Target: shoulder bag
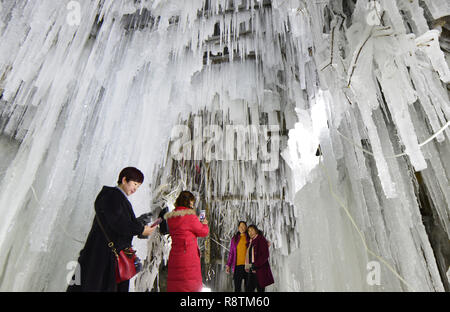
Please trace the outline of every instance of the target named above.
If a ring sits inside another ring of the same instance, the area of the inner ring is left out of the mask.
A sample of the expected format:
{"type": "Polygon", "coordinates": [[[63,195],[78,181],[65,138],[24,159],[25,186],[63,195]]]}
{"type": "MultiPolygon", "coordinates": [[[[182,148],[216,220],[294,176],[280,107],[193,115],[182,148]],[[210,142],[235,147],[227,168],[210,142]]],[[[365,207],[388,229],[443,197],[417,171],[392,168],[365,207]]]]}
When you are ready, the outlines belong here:
{"type": "Polygon", "coordinates": [[[139,258],[137,258],[136,253],[131,247],[126,248],[122,250],[118,253],[113,243],[109,238],[97,215],[96,214],[96,219],[98,223],[108,242],[108,247],[110,247],[116,258],[115,264],[116,278],[116,283],[120,283],[130,279],[138,273],[138,269],[140,264],[139,258]]]}

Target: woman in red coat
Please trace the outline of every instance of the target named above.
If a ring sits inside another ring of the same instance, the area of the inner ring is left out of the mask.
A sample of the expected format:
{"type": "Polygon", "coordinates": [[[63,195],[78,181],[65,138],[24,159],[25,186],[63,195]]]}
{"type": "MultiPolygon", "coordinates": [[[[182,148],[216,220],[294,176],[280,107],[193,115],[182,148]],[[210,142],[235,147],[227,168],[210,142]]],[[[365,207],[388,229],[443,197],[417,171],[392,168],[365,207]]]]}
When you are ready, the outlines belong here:
{"type": "Polygon", "coordinates": [[[209,230],[206,219],[200,222],[193,207],[195,202],[195,198],[193,194],[184,190],[176,200],[175,205],[176,209],[164,216],[167,221],[172,240],[172,244],[168,262],[167,292],[200,292],[202,289],[202,280],[200,258],[200,252],[197,242],[197,237],[204,237],[208,235],[209,230]]]}

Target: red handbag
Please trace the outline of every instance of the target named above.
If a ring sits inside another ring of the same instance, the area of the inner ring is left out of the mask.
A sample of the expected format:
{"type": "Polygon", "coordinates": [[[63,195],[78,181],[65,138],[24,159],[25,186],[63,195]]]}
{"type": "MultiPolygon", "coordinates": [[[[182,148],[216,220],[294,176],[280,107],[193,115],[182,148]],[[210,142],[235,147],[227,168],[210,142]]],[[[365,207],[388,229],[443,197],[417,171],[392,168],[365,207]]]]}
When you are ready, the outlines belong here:
{"type": "Polygon", "coordinates": [[[137,274],[136,269],[135,263],[136,259],[135,251],[130,247],[126,248],[122,250],[118,253],[115,247],[114,248],[114,243],[110,240],[99,219],[96,214],[96,219],[108,242],[108,247],[110,247],[116,258],[115,264],[116,280],[116,284],[129,280],[137,274]]]}
{"type": "Polygon", "coordinates": [[[136,275],[136,271],[135,262],[136,258],[135,251],[130,247],[120,251],[118,255],[115,251],[116,259],[116,283],[120,283],[130,279],[136,275]]]}

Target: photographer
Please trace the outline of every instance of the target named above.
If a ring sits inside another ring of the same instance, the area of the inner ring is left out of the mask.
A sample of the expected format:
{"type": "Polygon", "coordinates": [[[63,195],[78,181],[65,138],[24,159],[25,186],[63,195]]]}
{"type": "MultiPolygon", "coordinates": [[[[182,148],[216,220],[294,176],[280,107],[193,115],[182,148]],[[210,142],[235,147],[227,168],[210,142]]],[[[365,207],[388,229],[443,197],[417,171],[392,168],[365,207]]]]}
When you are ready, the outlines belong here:
{"type": "Polygon", "coordinates": [[[175,210],[163,216],[167,221],[172,242],[171,250],[169,255],[168,266],[167,292],[200,292],[203,286],[202,281],[200,258],[200,253],[197,242],[197,237],[204,237],[208,235],[209,229],[207,220],[200,221],[194,209],[195,199],[194,195],[186,190],[180,193],[175,203],[175,210]]]}
{"type": "Polygon", "coordinates": [[[118,186],[114,187],[104,186],[98,195],[95,201],[95,210],[96,214],[91,229],[84,247],[80,252],[78,262],[80,266],[81,283],[78,285],[70,285],[67,289],[68,292],[94,292],[98,291],[121,292],[128,292],[129,286],[129,280],[116,284],[116,257],[112,250],[108,245],[109,238],[113,243],[118,252],[126,248],[131,247],[133,237],[140,235],[147,237],[157,228],[144,225],[148,222],[148,213],[136,219],[132,206],[127,197],[135,193],[142,183],[144,179],[143,173],[134,167],[129,167],[122,170],[119,176],[118,182],[118,186]],[[108,238],[104,237],[107,232],[108,238]]]}

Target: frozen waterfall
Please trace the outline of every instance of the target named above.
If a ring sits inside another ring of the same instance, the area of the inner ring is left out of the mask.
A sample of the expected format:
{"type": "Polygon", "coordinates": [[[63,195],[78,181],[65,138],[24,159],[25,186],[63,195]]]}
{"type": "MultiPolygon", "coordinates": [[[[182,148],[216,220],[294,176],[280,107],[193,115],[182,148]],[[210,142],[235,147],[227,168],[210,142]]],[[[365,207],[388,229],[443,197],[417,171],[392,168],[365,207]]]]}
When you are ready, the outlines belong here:
{"type": "MultiPolygon", "coordinates": [[[[214,291],[232,291],[232,278],[224,273],[228,247],[239,219],[258,225],[271,243],[271,267],[276,281],[268,291],[450,291],[450,103],[449,99],[450,3],[446,0],[86,0],[0,0],[0,217],[0,291],[64,291],[93,220],[95,197],[103,185],[113,185],[121,168],[135,165],[147,176],[140,190],[130,198],[137,214],[172,207],[178,191],[187,188],[199,196],[199,209],[206,209],[211,231],[209,237],[201,239],[203,282],[214,291]]],[[[149,239],[133,241],[145,269],[132,281],[134,291],[164,291],[164,279],[171,238],[157,233],[149,239]]]]}

